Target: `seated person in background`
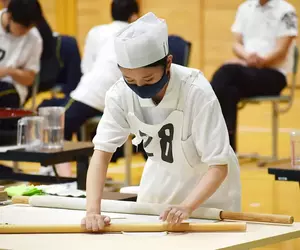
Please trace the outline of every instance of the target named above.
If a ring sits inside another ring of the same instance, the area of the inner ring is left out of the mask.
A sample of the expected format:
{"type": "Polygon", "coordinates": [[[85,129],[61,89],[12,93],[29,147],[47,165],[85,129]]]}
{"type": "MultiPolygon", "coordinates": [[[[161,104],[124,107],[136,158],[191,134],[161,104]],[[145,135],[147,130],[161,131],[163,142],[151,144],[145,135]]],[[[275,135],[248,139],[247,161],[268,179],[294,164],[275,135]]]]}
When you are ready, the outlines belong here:
{"type": "Polygon", "coordinates": [[[111,6],[111,15],[114,21],[109,24],[96,26],[91,29],[88,34],[86,40],[82,61],[81,66],[82,71],[84,74],[91,70],[99,55],[99,52],[108,39],[117,32],[121,29],[127,26],[127,24],[133,22],[138,18],[139,8],[138,4],[136,0],[113,0],[111,6]]]}
{"type": "Polygon", "coordinates": [[[287,84],[286,75],[292,69],[293,59],[293,52],[295,44],[295,38],[297,35],[297,18],[295,10],[293,6],[284,0],[252,0],[241,4],[237,12],[236,19],[232,27],[232,31],[235,35],[235,42],[233,46],[233,50],[237,58],[226,63],[217,70],[213,76],[211,83],[220,103],[229,133],[231,146],[236,150],[237,105],[239,101],[243,98],[258,96],[279,95],[281,91],[287,84]]]}
{"type": "Polygon", "coordinates": [[[36,0],[11,0],[7,9],[0,10],[0,18],[1,22],[0,27],[0,107],[6,107],[17,108],[23,105],[28,93],[28,87],[34,83],[35,75],[39,72],[40,66],[40,59],[42,48],[42,41],[40,37],[32,28],[41,18],[42,14],[39,4],[36,0]]]}
{"type": "MultiPolygon", "coordinates": [[[[71,140],[73,134],[79,131],[81,126],[90,118],[103,114],[106,93],[111,86],[121,77],[121,73],[117,65],[113,43],[113,38],[114,34],[130,24],[125,22],[120,25],[114,26],[113,30],[110,34],[110,38],[106,35],[106,44],[97,47],[101,56],[98,56],[93,64],[92,69],[87,71],[82,77],[76,89],[68,96],[62,99],[53,98],[49,100],[44,100],[39,107],[52,106],[62,106],[66,107],[65,118],[65,140],[71,140]]],[[[137,4],[135,0],[122,0],[112,2],[112,13],[116,13],[127,20],[136,20],[132,17],[137,14],[138,8],[137,4]]],[[[71,165],[66,163],[56,165],[59,175],[64,176],[71,176],[71,165]]],[[[48,174],[52,171],[52,167],[48,167],[41,170],[42,173],[48,174]]],[[[116,153],[116,158],[118,157],[116,153]]]]}
{"type": "MultiPolygon", "coordinates": [[[[57,85],[62,85],[62,91],[65,95],[69,95],[71,91],[75,89],[79,82],[81,75],[81,71],[80,66],[81,60],[78,47],[75,51],[71,50],[65,47],[69,46],[68,42],[69,39],[64,39],[68,41],[61,44],[61,58],[57,58],[57,53],[56,51],[58,40],[57,36],[54,35],[52,30],[43,14],[42,17],[36,24],[36,28],[33,28],[34,32],[39,33],[43,41],[43,48],[41,57],[39,79],[39,86],[38,91],[41,92],[49,90],[57,85]],[[60,61],[62,59],[63,63],[60,61]]],[[[5,9],[11,0],[0,0],[0,2],[5,9]]],[[[36,2],[40,5],[38,1],[36,2]]]]}

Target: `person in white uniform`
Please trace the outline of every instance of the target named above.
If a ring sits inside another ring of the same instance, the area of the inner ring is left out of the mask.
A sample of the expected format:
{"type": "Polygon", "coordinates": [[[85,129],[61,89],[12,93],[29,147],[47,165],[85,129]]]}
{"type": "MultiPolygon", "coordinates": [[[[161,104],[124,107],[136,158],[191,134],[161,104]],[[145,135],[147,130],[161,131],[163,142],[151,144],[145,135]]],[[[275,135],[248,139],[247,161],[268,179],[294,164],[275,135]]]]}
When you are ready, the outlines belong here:
{"type": "Polygon", "coordinates": [[[0,85],[0,107],[5,107],[18,108],[24,103],[28,93],[28,87],[32,85],[35,77],[40,69],[40,59],[42,48],[42,40],[38,33],[32,29],[42,17],[42,12],[40,6],[37,1],[33,0],[11,0],[7,8],[0,11],[0,85]]]}
{"type": "Polygon", "coordinates": [[[88,33],[85,44],[83,56],[81,64],[81,68],[83,73],[85,74],[92,70],[93,66],[94,66],[98,56],[104,56],[103,53],[100,53],[103,47],[109,39],[111,37],[121,29],[128,25],[128,23],[134,22],[138,17],[139,12],[139,8],[138,4],[136,0],[113,0],[111,4],[111,15],[114,21],[109,24],[94,26],[88,33]]]}
{"type": "Polygon", "coordinates": [[[79,131],[81,126],[89,119],[103,114],[106,91],[121,77],[121,73],[116,64],[115,54],[113,44],[113,37],[117,32],[126,27],[132,22],[136,20],[139,10],[136,0],[114,0],[111,5],[112,15],[115,21],[108,25],[103,25],[95,27],[88,33],[82,64],[82,70],[84,74],[81,78],[77,87],[68,95],[64,98],[53,98],[49,100],[45,100],[39,107],[52,106],[62,106],[66,107],[65,120],[65,140],[71,140],[73,134],[79,131]]]}
{"type": "MultiPolygon", "coordinates": [[[[101,47],[99,52],[102,56],[98,56],[91,70],[88,71],[82,76],[78,85],[69,95],[64,98],[53,98],[49,100],[44,100],[39,107],[54,106],[62,106],[66,108],[65,117],[65,135],[64,133],[65,140],[72,140],[73,134],[79,132],[81,126],[89,119],[96,116],[102,116],[105,104],[105,97],[108,90],[121,76],[121,72],[117,65],[117,62],[115,52],[113,34],[111,34],[111,37],[107,39],[106,43],[101,47]]],[[[72,175],[70,162],[56,165],[59,176],[70,176],[72,175]]],[[[54,174],[52,166],[48,166],[40,170],[42,174],[54,174]]],[[[125,22],[121,25],[114,27],[116,33],[130,24],[125,22]]],[[[115,154],[114,161],[118,158],[120,150],[115,154]]]]}
{"type": "Polygon", "coordinates": [[[135,134],[134,144],[142,143],[148,155],[141,182],[137,202],[158,203],[170,204],[170,208],[160,215],[161,220],[171,223],[179,223],[188,218],[192,211],[201,206],[218,208],[235,211],[240,211],[240,178],[238,161],[230,145],[226,126],[219,103],[209,83],[199,70],[183,67],[172,63],[172,57],[169,53],[168,42],[168,31],[166,22],[158,18],[152,13],[148,13],[118,33],[114,42],[117,61],[123,77],[115,83],[107,93],[104,114],[98,126],[97,133],[93,140],[95,148],[89,167],[87,181],[87,209],[86,216],[82,221],[82,226],[88,230],[97,231],[110,222],[109,218],[101,215],[101,199],[108,165],[114,151],[125,142],[130,134],[135,134]]]}
{"type": "Polygon", "coordinates": [[[291,4],[284,0],[253,0],[246,1],[240,5],[237,12],[235,21],[232,28],[235,38],[233,49],[236,58],[227,62],[218,69],[214,74],[211,81],[212,86],[219,100],[228,129],[231,146],[236,152],[237,109],[237,105],[241,99],[259,96],[273,96],[278,95],[287,85],[286,75],[291,72],[293,64],[293,59],[294,49],[298,32],[298,23],[295,9],[291,4]]]}
{"type": "MultiPolygon", "coordinates": [[[[101,25],[92,28],[89,32],[86,39],[83,56],[81,63],[81,70],[83,74],[76,88],[63,98],[52,98],[48,100],[44,100],[39,107],[54,106],[63,106],[66,108],[65,117],[65,140],[72,140],[73,133],[78,133],[82,125],[88,120],[93,117],[102,115],[104,109],[105,97],[106,91],[120,78],[121,73],[116,64],[114,48],[110,43],[113,42],[112,37],[119,31],[138,18],[139,8],[138,4],[136,0],[113,0],[111,4],[111,13],[114,20],[111,24],[101,25]]],[[[59,175],[68,177],[72,175],[70,162],[56,165],[59,175]]],[[[41,169],[41,174],[54,175],[52,166],[48,166],[41,169]]],[[[114,159],[115,161],[120,154],[116,152],[114,159]]]]}

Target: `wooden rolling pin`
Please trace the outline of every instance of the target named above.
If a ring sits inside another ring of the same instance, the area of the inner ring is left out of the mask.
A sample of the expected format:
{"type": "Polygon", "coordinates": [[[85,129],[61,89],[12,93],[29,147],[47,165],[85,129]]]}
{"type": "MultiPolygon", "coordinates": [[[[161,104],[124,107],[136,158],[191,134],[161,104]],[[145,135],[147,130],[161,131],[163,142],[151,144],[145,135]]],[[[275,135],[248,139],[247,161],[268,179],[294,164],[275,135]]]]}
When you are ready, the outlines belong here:
{"type": "MultiPolygon", "coordinates": [[[[124,232],[242,232],[246,231],[246,223],[229,223],[184,223],[177,225],[173,226],[169,224],[165,223],[150,223],[128,224],[113,224],[104,227],[104,229],[101,233],[124,232]]],[[[80,225],[0,225],[0,234],[25,234],[58,233],[86,233],[89,231],[82,229],[80,225]]]]}
{"type": "Polygon", "coordinates": [[[0,201],[7,201],[8,199],[8,195],[6,191],[1,191],[1,186],[0,188],[0,201]]]}
{"type": "Polygon", "coordinates": [[[5,187],[4,189],[4,186],[0,186],[0,201],[6,201],[8,198],[7,192],[4,191],[5,187]]]}
{"type": "MultiPolygon", "coordinates": [[[[285,215],[264,214],[256,213],[244,213],[225,211],[219,209],[211,208],[206,208],[202,207],[195,214],[190,217],[194,218],[205,219],[220,220],[241,221],[258,222],[263,223],[286,224],[286,225],[293,224],[294,220],[293,216],[285,215]]],[[[85,210],[85,199],[79,198],[53,197],[41,196],[26,197],[20,196],[22,197],[13,197],[12,202],[15,204],[29,204],[33,206],[44,207],[52,207],[66,209],[72,209],[85,210]]],[[[109,209],[103,212],[132,213],[136,214],[159,215],[169,206],[168,205],[156,204],[151,204],[131,202],[121,201],[114,201],[104,200],[101,208],[105,207],[104,205],[110,204],[109,209]]]]}
{"type": "Polygon", "coordinates": [[[285,224],[289,225],[294,223],[294,218],[293,216],[285,215],[265,214],[255,213],[240,213],[236,212],[222,211],[220,215],[221,219],[223,220],[242,221],[257,222],[268,223],[285,224]]]}

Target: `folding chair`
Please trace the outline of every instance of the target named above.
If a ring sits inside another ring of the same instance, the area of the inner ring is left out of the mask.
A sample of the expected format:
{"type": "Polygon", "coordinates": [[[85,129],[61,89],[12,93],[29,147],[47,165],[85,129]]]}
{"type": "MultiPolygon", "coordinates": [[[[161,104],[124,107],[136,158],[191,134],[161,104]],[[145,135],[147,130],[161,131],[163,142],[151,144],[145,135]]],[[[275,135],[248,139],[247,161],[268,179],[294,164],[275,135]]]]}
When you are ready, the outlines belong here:
{"type": "Polygon", "coordinates": [[[34,81],[32,89],[31,98],[31,111],[33,111],[33,113],[36,109],[36,97],[38,92],[39,84],[39,78],[40,80],[39,74],[37,74],[34,81]]]}
{"type": "Polygon", "coordinates": [[[80,67],[80,54],[77,41],[75,37],[66,35],[61,35],[57,33],[53,33],[56,39],[56,57],[50,59],[53,61],[44,62],[47,67],[44,73],[44,78],[50,78],[50,81],[45,81],[47,86],[43,86],[41,91],[46,91],[50,90],[53,99],[60,93],[63,93],[68,96],[70,92],[75,89],[79,82],[82,75],[80,67]],[[51,64],[53,65],[51,68],[51,64]]]}
{"type": "Polygon", "coordinates": [[[270,102],[272,105],[272,157],[264,157],[258,154],[244,154],[238,156],[241,158],[248,158],[256,160],[259,160],[258,166],[264,166],[269,163],[289,160],[287,159],[279,159],[278,154],[278,145],[279,115],[285,113],[289,111],[293,104],[296,86],[296,80],[298,69],[299,51],[297,47],[295,47],[294,52],[294,58],[292,75],[290,91],[289,95],[267,96],[260,96],[249,98],[243,99],[240,103],[239,109],[244,108],[246,104],[259,104],[263,102],[270,102]],[[286,108],[280,108],[279,105],[283,103],[286,104],[286,108]]]}

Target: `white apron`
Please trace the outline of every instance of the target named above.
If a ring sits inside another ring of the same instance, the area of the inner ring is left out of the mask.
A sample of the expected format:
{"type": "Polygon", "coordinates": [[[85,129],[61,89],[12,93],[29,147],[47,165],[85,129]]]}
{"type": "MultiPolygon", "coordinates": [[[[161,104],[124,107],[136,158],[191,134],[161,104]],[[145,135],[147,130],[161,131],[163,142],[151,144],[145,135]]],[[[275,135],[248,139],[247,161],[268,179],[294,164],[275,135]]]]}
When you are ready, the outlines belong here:
{"type": "MultiPolygon", "coordinates": [[[[194,144],[191,136],[185,141],[182,140],[183,119],[184,95],[180,94],[176,110],[172,112],[162,123],[153,125],[146,124],[135,116],[134,111],[134,95],[132,91],[132,95],[128,95],[128,121],[130,125],[131,132],[136,136],[132,143],[137,145],[143,141],[144,148],[148,155],[148,159],[145,165],[140,185],[137,202],[141,202],[167,204],[181,204],[192,191],[209,168],[207,164],[202,163],[194,144]]],[[[202,206],[224,209],[234,211],[240,211],[240,195],[239,174],[232,175],[231,167],[236,168],[238,163],[232,150],[233,155],[233,159],[232,163],[228,164],[229,173],[226,179],[220,187],[202,206]],[[230,185],[230,180],[238,183],[236,185],[230,185]]],[[[180,82],[180,86],[184,85],[180,82]]]]}

